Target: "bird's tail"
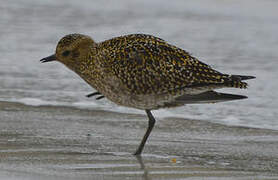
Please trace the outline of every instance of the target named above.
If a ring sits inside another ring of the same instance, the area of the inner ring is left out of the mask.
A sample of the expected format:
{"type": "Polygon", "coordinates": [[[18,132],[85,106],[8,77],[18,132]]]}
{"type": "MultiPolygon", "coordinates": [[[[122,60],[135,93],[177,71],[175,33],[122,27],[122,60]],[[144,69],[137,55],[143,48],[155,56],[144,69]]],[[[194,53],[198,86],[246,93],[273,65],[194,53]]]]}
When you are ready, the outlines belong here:
{"type": "Polygon", "coordinates": [[[247,80],[257,78],[253,76],[249,76],[237,75],[231,75],[230,77],[233,79],[243,80],[247,80]]]}
{"type": "Polygon", "coordinates": [[[254,79],[255,78],[254,76],[250,76],[236,75],[227,75],[224,83],[225,85],[225,86],[229,87],[240,88],[245,88],[243,89],[247,88],[248,84],[245,82],[241,82],[244,80],[254,79]]]}

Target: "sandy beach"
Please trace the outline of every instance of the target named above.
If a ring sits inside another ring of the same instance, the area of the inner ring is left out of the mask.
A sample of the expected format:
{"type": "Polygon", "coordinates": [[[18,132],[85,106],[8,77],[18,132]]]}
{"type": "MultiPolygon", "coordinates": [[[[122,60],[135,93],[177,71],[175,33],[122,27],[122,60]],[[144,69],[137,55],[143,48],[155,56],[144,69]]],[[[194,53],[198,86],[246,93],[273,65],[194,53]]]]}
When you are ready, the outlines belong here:
{"type": "Polygon", "coordinates": [[[271,130],[236,127],[210,123],[203,121],[185,119],[169,118],[159,119],[141,158],[131,155],[139,143],[147,125],[146,117],[142,115],[124,114],[105,111],[85,110],[59,106],[29,106],[17,103],[0,102],[0,112],[1,116],[0,127],[0,179],[10,179],[14,180],[29,179],[140,179],[181,179],[185,178],[192,179],[278,179],[278,157],[277,153],[278,145],[278,131],[271,130]]]}

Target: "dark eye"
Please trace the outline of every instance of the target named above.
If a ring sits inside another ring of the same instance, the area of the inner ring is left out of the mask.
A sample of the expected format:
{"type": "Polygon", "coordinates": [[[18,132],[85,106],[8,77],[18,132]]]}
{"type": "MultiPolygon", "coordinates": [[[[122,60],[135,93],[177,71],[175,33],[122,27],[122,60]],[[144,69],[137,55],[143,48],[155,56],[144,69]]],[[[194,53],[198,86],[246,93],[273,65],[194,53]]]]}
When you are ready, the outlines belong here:
{"type": "Polygon", "coordinates": [[[65,51],[61,54],[65,57],[69,55],[70,53],[71,52],[67,50],[65,51]]]}

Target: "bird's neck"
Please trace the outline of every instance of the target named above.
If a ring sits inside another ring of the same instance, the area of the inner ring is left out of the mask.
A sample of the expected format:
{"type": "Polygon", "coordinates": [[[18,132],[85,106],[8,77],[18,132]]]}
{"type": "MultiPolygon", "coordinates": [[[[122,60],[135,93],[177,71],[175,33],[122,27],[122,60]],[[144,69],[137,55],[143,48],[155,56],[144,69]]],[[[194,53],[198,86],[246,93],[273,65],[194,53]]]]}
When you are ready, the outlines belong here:
{"type": "Polygon", "coordinates": [[[69,64],[65,64],[67,67],[76,73],[83,79],[87,82],[87,83],[92,84],[92,80],[93,82],[95,78],[98,74],[96,64],[97,64],[96,61],[95,56],[96,58],[96,50],[93,48],[86,53],[82,53],[82,56],[78,57],[78,59],[74,60],[76,61],[69,64]]]}

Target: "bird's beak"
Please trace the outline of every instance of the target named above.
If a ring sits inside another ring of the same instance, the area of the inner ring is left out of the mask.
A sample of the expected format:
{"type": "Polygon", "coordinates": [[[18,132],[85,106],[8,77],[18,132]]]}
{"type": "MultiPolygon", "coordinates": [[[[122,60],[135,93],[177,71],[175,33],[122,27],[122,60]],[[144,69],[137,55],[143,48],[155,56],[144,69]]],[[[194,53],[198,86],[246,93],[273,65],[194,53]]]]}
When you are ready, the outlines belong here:
{"type": "Polygon", "coordinates": [[[53,61],[57,60],[55,54],[54,54],[52,55],[51,55],[40,60],[42,63],[53,61]]]}

